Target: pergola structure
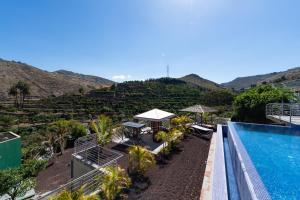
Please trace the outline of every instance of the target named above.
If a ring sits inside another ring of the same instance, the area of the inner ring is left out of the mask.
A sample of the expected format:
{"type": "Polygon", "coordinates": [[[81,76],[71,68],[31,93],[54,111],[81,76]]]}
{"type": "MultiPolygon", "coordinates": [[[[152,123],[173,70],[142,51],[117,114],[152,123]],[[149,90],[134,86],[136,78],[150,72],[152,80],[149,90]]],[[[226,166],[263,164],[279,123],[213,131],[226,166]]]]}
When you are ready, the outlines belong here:
{"type": "Polygon", "coordinates": [[[126,122],[122,124],[124,127],[130,130],[130,134],[129,137],[136,138],[138,138],[142,128],[145,127],[145,124],[142,124],[134,122],[128,121],[130,122],[126,122]]]}
{"type": "Polygon", "coordinates": [[[149,121],[151,125],[151,128],[153,132],[153,140],[156,141],[157,141],[155,137],[157,132],[159,132],[160,131],[162,126],[162,122],[169,121],[170,121],[170,119],[175,117],[176,115],[172,113],[168,112],[158,109],[153,109],[144,113],[139,114],[133,117],[136,119],[145,121],[149,121]]]}
{"type": "Polygon", "coordinates": [[[206,113],[213,113],[217,112],[217,110],[213,108],[202,105],[193,105],[195,106],[188,107],[181,110],[180,111],[184,112],[195,113],[195,117],[198,113],[201,115],[201,125],[203,122],[203,114],[206,113]]]}

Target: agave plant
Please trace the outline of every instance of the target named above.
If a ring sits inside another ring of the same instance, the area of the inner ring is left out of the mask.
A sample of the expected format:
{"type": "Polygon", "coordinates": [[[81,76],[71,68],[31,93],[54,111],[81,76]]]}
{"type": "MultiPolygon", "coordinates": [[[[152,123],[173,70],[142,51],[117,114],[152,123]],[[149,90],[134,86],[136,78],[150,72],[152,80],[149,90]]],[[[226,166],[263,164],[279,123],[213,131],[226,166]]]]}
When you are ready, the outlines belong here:
{"type": "Polygon", "coordinates": [[[130,172],[131,172],[143,175],[148,169],[154,165],[155,165],[155,159],[153,155],[146,149],[140,146],[136,145],[129,148],[129,168],[130,172]]]}
{"type": "Polygon", "coordinates": [[[84,192],[84,186],[78,190],[74,192],[68,191],[69,190],[64,190],[55,196],[50,198],[50,200],[99,200],[99,198],[95,195],[85,195],[84,192]]]}
{"type": "Polygon", "coordinates": [[[118,166],[109,166],[104,169],[105,173],[106,174],[100,177],[102,183],[100,187],[101,191],[102,191],[105,198],[105,199],[109,200],[113,200],[119,195],[122,190],[129,187],[131,183],[131,181],[124,169],[123,169],[118,166]]]}
{"type": "Polygon", "coordinates": [[[104,115],[100,115],[96,121],[92,121],[90,125],[92,130],[94,131],[97,136],[97,138],[99,145],[103,146],[108,143],[109,143],[111,139],[113,134],[112,127],[112,120],[108,117],[104,115]]]}

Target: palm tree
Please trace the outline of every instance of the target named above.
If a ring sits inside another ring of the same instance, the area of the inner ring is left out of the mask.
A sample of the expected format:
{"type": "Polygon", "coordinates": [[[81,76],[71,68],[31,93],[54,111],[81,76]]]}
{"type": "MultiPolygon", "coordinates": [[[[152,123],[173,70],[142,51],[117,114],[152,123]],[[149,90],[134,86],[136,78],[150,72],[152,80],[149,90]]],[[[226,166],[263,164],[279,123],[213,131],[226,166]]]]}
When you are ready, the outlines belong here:
{"type": "Polygon", "coordinates": [[[168,147],[168,143],[170,140],[171,139],[170,134],[169,134],[164,131],[160,131],[156,134],[155,138],[156,136],[156,140],[162,140],[163,142],[163,147],[162,151],[165,156],[167,154],[169,150],[168,147]]]}
{"type": "Polygon", "coordinates": [[[81,187],[80,189],[74,192],[68,191],[69,190],[64,190],[55,196],[50,198],[50,200],[98,200],[99,198],[95,195],[91,195],[89,196],[84,194],[84,187],[81,187]]]}
{"type": "Polygon", "coordinates": [[[15,106],[18,108],[22,108],[24,107],[24,103],[25,97],[29,95],[30,93],[30,88],[28,84],[22,81],[19,81],[11,87],[9,91],[9,95],[14,96],[15,98],[15,106]]]}
{"type": "Polygon", "coordinates": [[[140,146],[136,145],[129,148],[129,171],[135,173],[142,175],[151,167],[154,165],[155,165],[155,159],[153,155],[146,149],[140,146]]]}
{"type": "Polygon", "coordinates": [[[24,107],[24,103],[25,97],[29,95],[30,93],[30,88],[28,84],[24,82],[20,81],[19,81],[16,86],[17,86],[17,87],[20,91],[20,99],[21,105],[20,105],[22,109],[24,107]]]}
{"type": "Polygon", "coordinates": [[[55,141],[58,142],[58,143],[60,147],[61,153],[62,155],[65,147],[65,138],[66,136],[69,132],[69,121],[65,120],[58,120],[53,124],[52,129],[54,133],[55,137],[55,141]]]}
{"type": "Polygon", "coordinates": [[[183,134],[187,134],[190,133],[191,129],[191,127],[189,123],[192,121],[189,116],[183,115],[172,119],[171,122],[172,126],[183,133],[183,134]]]}
{"type": "Polygon", "coordinates": [[[165,155],[168,151],[174,147],[174,145],[182,135],[182,132],[179,130],[175,128],[171,128],[169,132],[168,133],[163,131],[159,131],[156,136],[157,141],[158,140],[162,140],[164,142],[163,145],[163,154],[165,155]]]}
{"type": "Polygon", "coordinates": [[[109,143],[111,139],[113,134],[112,127],[112,120],[108,117],[104,115],[100,115],[96,121],[92,121],[90,125],[93,132],[95,132],[97,136],[97,138],[99,145],[103,146],[108,143],[109,143]]]}
{"type": "Polygon", "coordinates": [[[105,199],[109,200],[113,200],[119,195],[122,190],[129,187],[131,183],[131,181],[125,170],[121,168],[118,166],[109,166],[105,168],[105,174],[99,178],[102,183],[100,187],[101,191],[102,191],[105,198],[105,199]]]}
{"type": "Polygon", "coordinates": [[[17,107],[19,107],[18,96],[18,90],[16,86],[17,85],[13,85],[9,90],[8,94],[11,96],[14,96],[15,100],[14,101],[15,107],[19,108],[17,107]]]}

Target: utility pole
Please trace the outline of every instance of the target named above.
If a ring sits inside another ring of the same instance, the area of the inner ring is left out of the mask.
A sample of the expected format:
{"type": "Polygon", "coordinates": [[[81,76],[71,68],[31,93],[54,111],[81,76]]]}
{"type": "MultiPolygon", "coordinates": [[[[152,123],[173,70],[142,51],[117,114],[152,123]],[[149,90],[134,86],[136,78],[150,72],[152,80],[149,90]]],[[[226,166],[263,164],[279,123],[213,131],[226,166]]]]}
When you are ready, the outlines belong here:
{"type": "Polygon", "coordinates": [[[167,77],[169,78],[170,77],[169,74],[170,72],[169,65],[166,66],[167,72],[167,77]]]}

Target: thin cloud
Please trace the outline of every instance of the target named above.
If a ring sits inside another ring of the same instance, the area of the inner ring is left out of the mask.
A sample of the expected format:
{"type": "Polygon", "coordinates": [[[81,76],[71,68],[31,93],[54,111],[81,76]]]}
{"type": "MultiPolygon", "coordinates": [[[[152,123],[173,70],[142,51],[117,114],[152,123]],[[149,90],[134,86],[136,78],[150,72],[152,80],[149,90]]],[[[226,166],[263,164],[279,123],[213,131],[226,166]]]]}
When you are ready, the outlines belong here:
{"type": "Polygon", "coordinates": [[[116,81],[121,81],[122,82],[123,81],[130,80],[132,76],[130,75],[115,75],[111,78],[116,81]]]}

